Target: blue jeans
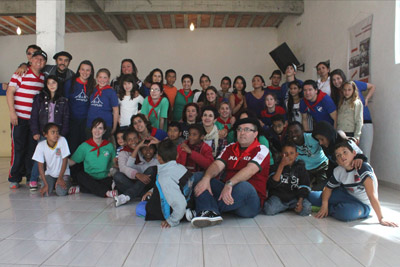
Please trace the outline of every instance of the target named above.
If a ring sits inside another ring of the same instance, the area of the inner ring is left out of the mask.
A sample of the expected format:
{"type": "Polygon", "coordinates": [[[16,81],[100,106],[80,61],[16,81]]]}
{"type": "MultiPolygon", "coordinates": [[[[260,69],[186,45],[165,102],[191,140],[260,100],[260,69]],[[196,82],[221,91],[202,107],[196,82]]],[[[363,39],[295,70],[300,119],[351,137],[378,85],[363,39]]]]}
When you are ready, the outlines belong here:
{"type": "MultiPolygon", "coordinates": [[[[351,221],[368,217],[371,207],[361,202],[353,196],[348,193],[344,188],[338,188],[333,190],[330,198],[328,202],[328,215],[333,217],[341,221],[351,221]]],[[[311,191],[308,197],[313,206],[322,206],[322,191],[311,191]]]]}
{"type": "Polygon", "coordinates": [[[207,189],[199,196],[195,197],[196,209],[196,213],[199,214],[203,211],[207,210],[212,211],[218,214],[225,212],[230,212],[237,215],[241,217],[250,218],[255,217],[259,213],[260,209],[260,200],[254,187],[247,181],[241,182],[233,186],[232,192],[232,196],[234,200],[234,205],[226,205],[222,200],[218,200],[223,189],[225,185],[224,183],[216,179],[211,179],[210,184],[213,195],[212,196],[207,189]]]}
{"type": "MultiPolygon", "coordinates": [[[[65,174],[63,178],[66,184],[66,189],[63,189],[61,186],[57,185],[56,187],[57,178],[59,177],[53,177],[49,175],[46,175],[45,178],[47,182],[48,186],[48,196],[50,196],[54,190],[55,187],[56,194],[59,196],[64,196],[68,195],[68,191],[71,185],[70,180],[70,176],[65,174]]],[[[43,183],[42,188],[44,185],[43,183]]]]}
{"type": "MultiPolygon", "coordinates": [[[[263,210],[266,215],[274,215],[287,210],[290,209],[295,209],[298,201],[297,199],[293,199],[287,202],[282,202],[279,197],[275,196],[272,196],[265,202],[263,210]]],[[[303,216],[307,216],[311,214],[311,203],[305,198],[302,203],[303,204],[303,208],[299,215],[303,216]]]]}
{"type": "MultiPolygon", "coordinates": [[[[30,181],[33,182],[38,182],[39,178],[38,180],[40,174],[39,173],[38,166],[38,162],[34,160],[33,159],[33,164],[31,174],[30,181]]],[[[39,138],[38,143],[41,141],[46,140],[41,134],[40,136],[40,140],[39,138]]]]}

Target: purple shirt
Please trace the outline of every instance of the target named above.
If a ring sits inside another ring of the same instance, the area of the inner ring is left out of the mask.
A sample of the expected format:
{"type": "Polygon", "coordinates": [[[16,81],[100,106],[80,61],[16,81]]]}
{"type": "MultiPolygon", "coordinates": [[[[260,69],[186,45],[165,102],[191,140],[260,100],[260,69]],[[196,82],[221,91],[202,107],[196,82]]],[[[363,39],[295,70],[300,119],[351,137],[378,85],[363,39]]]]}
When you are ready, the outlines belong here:
{"type": "Polygon", "coordinates": [[[263,96],[259,99],[255,98],[253,94],[251,92],[247,92],[245,95],[247,105],[247,109],[253,112],[257,115],[258,118],[261,118],[261,111],[265,109],[265,96],[267,93],[265,90],[263,96]]]}
{"type": "Polygon", "coordinates": [[[54,122],[54,118],[55,104],[54,102],[50,102],[48,107],[49,109],[48,120],[49,124],[51,121],[52,123],[54,122]]]}

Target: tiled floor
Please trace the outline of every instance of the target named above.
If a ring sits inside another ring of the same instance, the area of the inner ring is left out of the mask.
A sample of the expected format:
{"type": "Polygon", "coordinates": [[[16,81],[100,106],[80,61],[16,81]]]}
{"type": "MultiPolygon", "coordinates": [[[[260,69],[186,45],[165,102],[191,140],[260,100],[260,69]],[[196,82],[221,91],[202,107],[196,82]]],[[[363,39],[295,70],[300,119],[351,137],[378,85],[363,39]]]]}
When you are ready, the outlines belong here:
{"type": "MultiPolygon", "coordinates": [[[[115,208],[111,199],[104,199],[85,194],[65,197],[53,197],[42,198],[36,193],[30,193],[26,186],[10,192],[6,178],[8,171],[9,159],[0,159],[0,172],[1,176],[0,189],[0,266],[188,266],[362,266],[400,266],[400,230],[378,225],[375,217],[351,223],[343,223],[330,219],[318,220],[312,217],[305,218],[297,216],[290,212],[270,217],[260,215],[253,219],[242,219],[224,215],[224,222],[219,226],[202,229],[195,229],[188,223],[183,223],[179,226],[171,229],[160,229],[160,222],[146,222],[134,215],[135,203],[115,208]]],[[[400,221],[400,192],[381,186],[380,197],[385,217],[400,221]]]]}

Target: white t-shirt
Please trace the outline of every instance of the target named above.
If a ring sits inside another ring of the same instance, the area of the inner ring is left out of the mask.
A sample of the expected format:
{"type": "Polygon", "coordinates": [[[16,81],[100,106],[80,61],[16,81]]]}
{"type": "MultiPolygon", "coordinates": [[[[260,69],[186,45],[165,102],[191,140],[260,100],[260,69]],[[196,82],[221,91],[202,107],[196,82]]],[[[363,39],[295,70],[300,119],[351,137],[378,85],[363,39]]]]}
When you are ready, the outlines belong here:
{"type": "Polygon", "coordinates": [[[355,169],[347,172],[345,168],[339,166],[335,168],[333,174],[327,183],[327,187],[332,189],[337,188],[342,185],[346,189],[348,193],[356,198],[363,203],[367,205],[371,205],[368,197],[365,190],[364,182],[368,177],[372,179],[375,193],[378,197],[378,183],[373,169],[369,163],[364,162],[359,170],[355,169]]]}
{"type": "MultiPolygon", "coordinates": [[[[49,147],[46,140],[39,142],[36,148],[32,159],[38,162],[42,163],[46,163],[45,175],[49,175],[53,177],[58,177],[61,170],[62,164],[63,159],[69,156],[70,152],[67,141],[64,137],[60,136],[59,140],[54,148],[49,147]]],[[[68,164],[64,174],[65,175],[70,175],[70,170],[68,164]]]]}
{"type": "Polygon", "coordinates": [[[133,99],[132,100],[130,96],[125,95],[122,101],[120,100],[119,99],[120,111],[120,125],[121,127],[125,126],[129,126],[131,122],[130,120],[132,116],[137,114],[139,110],[138,111],[138,106],[139,104],[143,104],[144,98],[140,95],[133,99]]]}
{"type": "Polygon", "coordinates": [[[318,79],[318,89],[324,92],[328,95],[330,96],[331,95],[330,78],[329,76],[328,78],[325,82],[321,82],[321,79],[318,79]]]}

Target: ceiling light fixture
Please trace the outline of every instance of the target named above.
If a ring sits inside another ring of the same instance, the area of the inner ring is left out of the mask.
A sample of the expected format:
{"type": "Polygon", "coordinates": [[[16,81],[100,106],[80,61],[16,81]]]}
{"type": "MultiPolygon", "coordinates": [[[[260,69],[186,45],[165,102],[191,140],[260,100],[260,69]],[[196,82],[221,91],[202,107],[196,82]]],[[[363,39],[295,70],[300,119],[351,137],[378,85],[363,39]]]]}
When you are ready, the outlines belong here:
{"type": "Polygon", "coordinates": [[[189,27],[190,31],[194,31],[195,27],[194,23],[192,22],[189,27]]]}
{"type": "Polygon", "coordinates": [[[18,26],[16,30],[16,33],[19,35],[21,35],[22,31],[20,27],[18,26]]]}

